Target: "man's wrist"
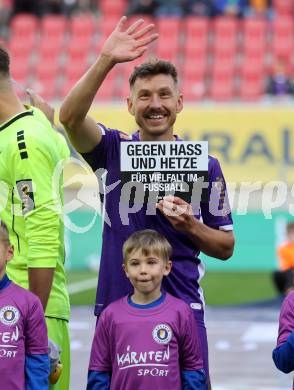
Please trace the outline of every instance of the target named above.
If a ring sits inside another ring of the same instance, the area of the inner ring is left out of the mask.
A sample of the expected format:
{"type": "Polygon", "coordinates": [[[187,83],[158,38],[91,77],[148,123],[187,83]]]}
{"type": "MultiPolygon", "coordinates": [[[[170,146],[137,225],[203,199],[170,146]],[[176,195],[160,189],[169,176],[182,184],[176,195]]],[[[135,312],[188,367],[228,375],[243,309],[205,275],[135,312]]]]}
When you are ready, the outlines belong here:
{"type": "Polygon", "coordinates": [[[101,70],[101,69],[106,71],[107,72],[111,70],[116,63],[115,59],[110,55],[104,54],[106,53],[101,53],[97,60],[95,64],[95,67],[99,67],[100,72],[101,70]]]}

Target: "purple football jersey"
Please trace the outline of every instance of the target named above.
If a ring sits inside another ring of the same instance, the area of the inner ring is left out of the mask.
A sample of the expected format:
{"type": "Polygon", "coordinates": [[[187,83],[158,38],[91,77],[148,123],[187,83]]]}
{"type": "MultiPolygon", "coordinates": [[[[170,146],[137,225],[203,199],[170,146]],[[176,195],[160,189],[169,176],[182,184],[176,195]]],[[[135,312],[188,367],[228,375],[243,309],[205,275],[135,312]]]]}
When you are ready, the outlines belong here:
{"type": "Polygon", "coordinates": [[[35,355],[48,353],[48,342],[46,325],[42,307],[38,298],[30,292],[11,282],[9,286],[0,291],[0,367],[1,389],[18,390],[25,390],[25,354],[35,355]]]}
{"type": "Polygon", "coordinates": [[[128,296],[122,298],[108,306],[102,313],[97,325],[92,347],[89,370],[111,372],[111,389],[136,389],[140,390],[159,389],[169,389],[178,390],[182,389],[180,371],[185,370],[193,371],[202,369],[203,365],[196,325],[191,309],[182,301],[166,293],[165,299],[158,307],[139,309],[128,304],[128,296]]]}
{"type": "MultiPolygon", "coordinates": [[[[103,134],[101,142],[96,146],[92,152],[83,154],[83,156],[95,172],[102,168],[108,170],[104,181],[99,178],[102,172],[98,172],[98,179],[101,185],[102,181],[106,190],[102,197],[105,209],[104,218],[102,251],[101,256],[98,286],[96,298],[95,312],[98,316],[105,306],[117,299],[129,293],[133,290],[131,285],[126,277],[121,265],[123,261],[122,248],[124,241],[135,231],[146,229],[153,229],[164,235],[172,246],[173,253],[172,257],[173,265],[171,273],[163,282],[163,288],[173,295],[182,299],[196,309],[202,309],[204,302],[202,291],[199,285],[200,280],[204,274],[204,267],[199,258],[199,250],[186,235],[176,230],[158,209],[152,214],[145,205],[137,210],[135,204],[131,213],[125,214],[129,206],[121,202],[120,167],[120,142],[134,142],[139,141],[139,132],[133,134],[132,139],[128,141],[119,131],[107,129],[101,123],[99,126],[103,134]]],[[[222,212],[222,205],[226,196],[226,184],[218,160],[209,156],[208,172],[209,182],[208,193],[213,193],[214,188],[220,189],[221,197],[208,203],[201,203],[195,213],[195,217],[201,218],[205,224],[213,228],[227,230],[232,230],[232,220],[230,211],[222,212]],[[215,210],[221,211],[215,215],[215,210]]],[[[176,138],[176,142],[180,142],[180,138],[176,138]]]]}

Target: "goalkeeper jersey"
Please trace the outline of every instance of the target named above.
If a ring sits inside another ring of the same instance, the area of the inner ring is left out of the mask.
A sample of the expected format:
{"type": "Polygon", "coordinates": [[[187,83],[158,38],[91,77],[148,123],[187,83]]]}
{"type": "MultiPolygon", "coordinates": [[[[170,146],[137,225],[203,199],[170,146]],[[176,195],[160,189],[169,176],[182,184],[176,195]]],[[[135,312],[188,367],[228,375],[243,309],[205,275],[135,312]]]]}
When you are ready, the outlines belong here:
{"type": "Polygon", "coordinates": [[[69,156],[69,150],[64,138],[52,128],[51,124],[40,110],[28,106],[26,110],[16,115],[0,126],[0,217],[8,226],[11,241],[15,249],[14,259],[7,265],[7,273],[12,280],[23,287],[28,289],[28,268],[55,268],[53,283],[45,314],[47,316],[69,320],[69,299],[66,284],[64,265],[65,256],[64,249],[64,229],[62,217],[63,193],[62,187],[63,183],[60,165],[65,158],[69,156]]]}

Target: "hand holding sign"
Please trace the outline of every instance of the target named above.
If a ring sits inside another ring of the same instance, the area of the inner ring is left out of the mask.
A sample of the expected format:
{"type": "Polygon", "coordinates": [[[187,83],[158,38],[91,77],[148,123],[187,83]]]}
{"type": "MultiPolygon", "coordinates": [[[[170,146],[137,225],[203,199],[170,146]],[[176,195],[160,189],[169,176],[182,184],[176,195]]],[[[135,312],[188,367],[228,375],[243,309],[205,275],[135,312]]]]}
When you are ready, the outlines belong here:
{"type": "Polygon", "coordinates": [[[171,196],[166,196],[157,204],[157,208],[162,212],[162,214],[166,217],[176,230],[187,233],[191,231],[192,226],[197,222],[196,218],[194,216],[193,211],[191,205],[186,202],[180,198],[171,196]]]}

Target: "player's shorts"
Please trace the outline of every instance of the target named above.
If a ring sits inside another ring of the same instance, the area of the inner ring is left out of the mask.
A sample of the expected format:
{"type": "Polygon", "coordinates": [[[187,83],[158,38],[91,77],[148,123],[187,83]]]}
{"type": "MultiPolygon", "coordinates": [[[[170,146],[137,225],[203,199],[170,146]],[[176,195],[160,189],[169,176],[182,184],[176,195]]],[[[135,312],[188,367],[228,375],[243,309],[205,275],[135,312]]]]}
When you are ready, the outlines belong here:
{"type": "Polygon", "coordinates": [[[196,320],[198,330],[198,334],[200,339],[202,350],[202,355],[204,366],[205,371],[207,378],[207,382],[209,382],[209,371],[208,350],[208,344],[206,328],[204,320],[204,311],[202,310],[193,310],[194,316],[196,320]]]}
{"type": "Polygon", "coordinates": [[[62,373],[58,381],[55,385],[50,385],[49,390],[69,390],[70,378],[70,341],[69,336],[68,323],[66,320],[58,319],[50,317],[46,317],[45,316],[48,330],[48,338],[50,339],[60,346],[61,350],[62,350],[61,355],[61,362],[63,366],[62,373]]]}

